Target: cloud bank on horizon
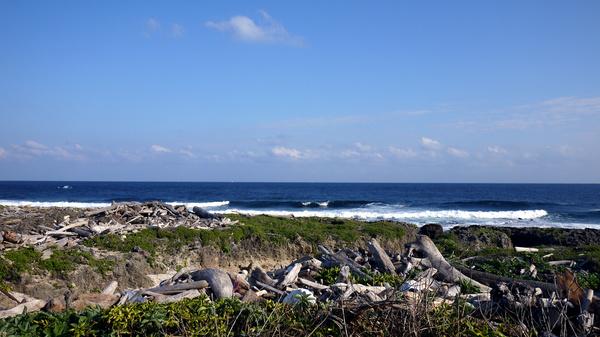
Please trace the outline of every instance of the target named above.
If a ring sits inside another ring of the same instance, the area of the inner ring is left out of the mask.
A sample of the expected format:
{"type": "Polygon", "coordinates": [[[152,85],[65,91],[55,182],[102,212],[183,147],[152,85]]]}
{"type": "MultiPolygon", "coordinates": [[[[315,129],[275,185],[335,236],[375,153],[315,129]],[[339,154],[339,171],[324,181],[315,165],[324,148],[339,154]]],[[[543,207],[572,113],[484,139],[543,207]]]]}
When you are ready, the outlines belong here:
{"type": "Polygon", "coordinates": [[[142,11],[133,5],[113,19],[114,4],[98,5],[86,25],[75,18],[90,11],[77,3],[68,12],[48,4],[1,4],[0,17],[8,28],[0,31],[5,53],[0,54],[0,141],[0,179],[65,180],[304,181],[497,182],[600,182],[600,22],[592,15],[600,6],[595,2],[521,4],[515,1],[490,9],[491,4],[439,5],[439,11],[429,11],[425,5],[386,3],[376,8],[357,3],[340,8],[332,4],[320,4],[318,10],[274,2],[259,10],[246,3],[222,4],[187,3],[181,8],[155,4],[142,11]],[[101,30],[95,28],[110,19],[112,25],[101,30]]]}

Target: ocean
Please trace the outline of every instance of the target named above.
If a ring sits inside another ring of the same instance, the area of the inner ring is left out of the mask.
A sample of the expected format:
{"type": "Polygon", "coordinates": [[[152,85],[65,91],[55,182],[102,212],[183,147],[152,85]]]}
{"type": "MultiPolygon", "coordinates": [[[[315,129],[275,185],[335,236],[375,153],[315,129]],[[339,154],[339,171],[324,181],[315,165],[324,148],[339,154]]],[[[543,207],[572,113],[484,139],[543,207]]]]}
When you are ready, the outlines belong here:
{"type": "Polygon", "coordinates": [[[232,213],[355,218],[363,220],[390,220],[410,222],[417,224],[438,223],[446,227],[475,224],[488,225],[581,228],[587,227],[600,228],[600,184],[464,184],[390,183],[236,183],[168,182],[30,182],[0,181],[0,205],[27,205],[47,207],[104,207],[112,202],[157,200],[174,204],[185,204],[189,207],[200,206],[211,212],[223,214],[232,213]]]}

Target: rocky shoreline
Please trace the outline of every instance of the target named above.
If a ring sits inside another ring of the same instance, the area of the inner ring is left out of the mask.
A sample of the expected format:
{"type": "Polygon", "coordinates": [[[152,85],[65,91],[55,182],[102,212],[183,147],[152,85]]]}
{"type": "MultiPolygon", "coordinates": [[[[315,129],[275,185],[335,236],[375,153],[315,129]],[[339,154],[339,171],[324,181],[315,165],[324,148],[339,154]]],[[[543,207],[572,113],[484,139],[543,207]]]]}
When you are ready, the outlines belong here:
{"type": "Polygon", "coordinates": [[[294,219],[231,217],[217,217],[203,210],[153,203],[115,203],[108,208],[87,210],[20,207],[0,207],[2,295],[0,318],[38,310],[60,312],[69,308],[81,310],[92,305],[107,309],[114,306],[145,302],[166,303],[205,296],[215,300],[233,297],[245,302],[277,301],[293,305],[300,303],[326,303],[359,306],[409,301],[418,302],[427,296],[432,307],[464,303],[474,312],[497,318],[523,308],[559,319],[576,333],[598,333],[599,303],[593,291],[599,284],[592,279],[599,271],[600,229],[520,228],[474,226],[453,228],[447,231],[434,224],[421,227],[400,223],[371,224],[329,219],[294,219]],[[320,226],[331,229],[322,236],[310,237],[320,226]],[[82,274],[87,275],[93,286],[83,284],[82,274]],[[61,265],[58,258],[73,263],[67,268],[61,265]],[[273,241],[284,245],[275,249],[273,241]],[[296,226],[307,230],[294,232],[296,226]]]}

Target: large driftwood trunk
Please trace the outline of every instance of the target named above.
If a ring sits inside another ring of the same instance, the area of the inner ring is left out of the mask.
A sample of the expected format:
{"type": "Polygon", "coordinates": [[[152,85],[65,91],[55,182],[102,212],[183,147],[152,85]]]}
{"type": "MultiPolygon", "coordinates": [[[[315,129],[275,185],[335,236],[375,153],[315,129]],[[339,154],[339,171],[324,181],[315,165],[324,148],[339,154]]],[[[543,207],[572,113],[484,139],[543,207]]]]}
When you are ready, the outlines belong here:
{"type": "Polygon", "coordinates": [[[455,282],[464,281],[469,282],[478,287],[482,291],[486,292],[491,290],[491,288],[468,277],[448,263],[430,238],[424,235],[417,235],[416,241],[410,244],[409,247],[422,254],[428,259],[432,267],[437,269],[438,271],[437,275],[441,277],[444,281],[453,283],[455,282]]]}
{"type": "Polygon", "coordinates": [[[490,273],[473,270],[459,266],[457,269],[466,275],[477,281],[487,285],[491,286],[500,282],[509,283],[519,283],[527,285],[533,288],[539,288],[546,293],[549,294],[557,290],[556,284],[538,281],[517,279],[514,278],[501,276],[490,273]]]}
{"type": "Polygon", "coordinates": [[[396,270],[394,265],[388,255],[375,238],[373,238],[368,244],[368,248],[373,257],[374,261],[376,265],[380,270],[380,271],[389,273],[396,276],[396,270]]]}

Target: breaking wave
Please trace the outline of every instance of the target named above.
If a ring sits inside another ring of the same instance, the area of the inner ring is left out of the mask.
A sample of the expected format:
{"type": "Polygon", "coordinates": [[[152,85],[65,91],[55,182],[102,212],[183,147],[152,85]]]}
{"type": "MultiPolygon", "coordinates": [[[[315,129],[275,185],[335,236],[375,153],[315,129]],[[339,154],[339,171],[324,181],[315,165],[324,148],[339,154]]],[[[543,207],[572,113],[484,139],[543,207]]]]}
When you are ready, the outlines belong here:
{"type": "MultiPolygon", "coordinates": [[[[0,200],[0,205],[5,206],[19,206],[42,207],[46,208],[53,207],[90,208],[97,208],[110,206],[112,202],[83,202],[61,201],[40,201],[18,200],[0,200]]],[[[209,210],[213,208],[223,207],[229,205],[229,201],[198,202],[190,202],[177,201],[173,202],[167,202],[167,204],[174,205],[184,205],[188,208],[192,209],[195,206],[208,209],[209,210]]],[[[131,200],[125,199],[121,200],[116,200],[125,202],[131,200]]]]}
{"type": "Polygon", "coordinates": [[[530,220],[540,218],[548,215],[548,211],[542,210],[493,211],[475,211],[453,210],[428,210],[396,212],[379,212],[371,210],[356,209],[350,210],[329,210],[325,211],[309,210],[297,211],[275,210],[257,210],[235,209],[229,209],[216,212],[221,214],[238,213],[252,215],[288,216],[303,217],[334,217],[365,220],[428,220],[445,219],[468,220],[530,220]]]}
{"type": "Polygon", "coordinates": [[[228,206],[230,202],[228,201],[223,201],[201,202],[190,202],[176,201],[174,202],[168,202],[166,203],[174,206],[175,205],[185,205],[188,209],[192,209],[194,207],[198,207],[207,209],[216,208],[227,206],[228,206]]]}
{"type": "Polygon", "coordinates": [[[21,201],[17,200],[0,200],[0,205],[5,206],[19,206],[42,207],[61,207],[84,208],[89,208],[106,207],[111,205],[111,203],[99,202],[82,202],[60,201],[51,202],[41,201],[29,201],[25,200],[21,201]]]}

